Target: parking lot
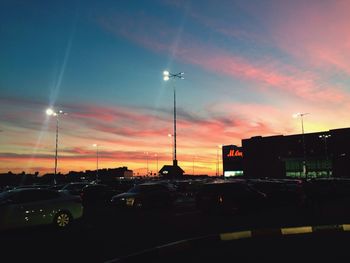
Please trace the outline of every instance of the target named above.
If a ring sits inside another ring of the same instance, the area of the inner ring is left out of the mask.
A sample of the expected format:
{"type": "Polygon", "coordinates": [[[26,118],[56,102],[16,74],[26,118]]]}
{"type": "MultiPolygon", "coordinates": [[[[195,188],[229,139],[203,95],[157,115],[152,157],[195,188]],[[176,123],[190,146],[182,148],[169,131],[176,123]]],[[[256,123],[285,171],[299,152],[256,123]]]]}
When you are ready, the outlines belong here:
{"type": "Polygon", "coordinates": [[[103,262],[173,242],[204,236],[248,230],[262,230],[283,227],[306,226],[343,224],[350,223],[347,217],[331,214],[318,217],[302,211],[297,212],[286,205],[270,209],[262,209],[245,213],[234,214],[220,213],[205,213],[197,208],[194,196],[183,196],[176,199],[173,206],[166,208],[140,209],[122,209],[110,206],[95,205],[84,208],[84,216],[68,228],[59,230],[51,226],[43,226],[19,229],[2,232],[0,236],[1,250],[1,257],[9,262],[23,262],[23,260],[32,262],[103,262]]]}

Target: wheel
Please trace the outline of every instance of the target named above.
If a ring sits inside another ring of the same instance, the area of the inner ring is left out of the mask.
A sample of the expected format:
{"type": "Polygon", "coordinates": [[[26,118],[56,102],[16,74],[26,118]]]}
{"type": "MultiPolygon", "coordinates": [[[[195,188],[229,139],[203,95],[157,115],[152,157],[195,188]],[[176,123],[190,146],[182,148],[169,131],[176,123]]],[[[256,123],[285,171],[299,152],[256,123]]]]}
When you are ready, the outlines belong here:
{"type": "Polygon", "coordinates": [[[72,217],[69,212],[65,211],[59,211],[56,215],[54,220],[54,224],[56,227],[61,229],[66,228],[72,223],[72,217]]]}

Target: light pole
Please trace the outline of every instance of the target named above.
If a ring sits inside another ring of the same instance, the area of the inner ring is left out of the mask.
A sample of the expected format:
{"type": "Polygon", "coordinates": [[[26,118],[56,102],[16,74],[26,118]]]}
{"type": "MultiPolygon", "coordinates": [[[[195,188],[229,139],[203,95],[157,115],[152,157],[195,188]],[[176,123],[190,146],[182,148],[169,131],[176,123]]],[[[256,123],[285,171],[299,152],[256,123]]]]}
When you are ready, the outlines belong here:
{"type": "Polygon", "coordinates": [[[196,156],[194,154],[193,157],[193,166],[192,164],[193,175],[195,175],[194,171],[195,167],[194,168],[195,160],[196,156]]]}
{"type": "Polygon", "coordinates": [[[218,176],[218,149],[217,147],[216,156],[216,176],[218,176]]]}
{"type": "Polygon", "coordinates": [[[146,153],[147,170],[147,172],[146,176],[150,175],[149,174],[149,165],[148,156],[148,152],[144,152],[145,155],[146,153]]]}
{"type": "Polygon", "coordinates": [[[296,113],[292,115],[295,118],[300,117],[301,121],[302,133],[303,157],[303,173],[306,180],[307,178],[307,172],[306,157],[306,153],[305,138],[304,131],[303,116],[310,114],[311,113],[296,113]]]}
{"type": "Polygon", "coordinates": [[[158,167],[158,154],[155,154],[156,160],[156,166],[157,176],[158,174],[158,170],[159,172],[158,167]]]}
{"type": "Polygon", "coordinates": [[[96,144],[93,144],[93,147],[96,147],[96,184],[98,181],[98,176],[99,164],[98,166],[99,162],[99,155],[98,146],[100,145],[96,144]]]}
{"type": "Polygon", "coordinates": [[[325,152],[325,156],[327,167],[327,176],[329,176],[328,158],[327,140],[327,139],[331,137],[331,135],[329,134],[321,134],[323,135],[319,135],[319,138],[323,140],[324,142],[325,152]]]}
{"type": "Polygon", "coordinates": [[[55,161],[54,178],[54,184],[57,184],[56,178],[57,176],[57,170],[58,152],[58,141],[59,123],[59,116],[62,115],[67,115],[67,113],[66,113],[61,110],[60,110],[57,112],[50,108],[46,110],[46,113],[48,116],[52,116],[56,117],[56,135],[55,152],[55,161]]]}
{"type": "MultiPolygon", "coordinates": [[[[174,161],[174,142],[172,139],[172,158],[174,161]]],[[[168,137],[171,138],[174,136],[172,134],[168,134],[168,137]]]]}
{"type": "Polygon", "coordinates": [[[221,148],[222,150],[222,145],[218,145],[217,148],[218,146],[217,150],[217,154],[218,168],[218,176],[220,176],[220,158],[218,152],[221,148]]]}
{"type": "MultiPolygon", "coordinates": [[[[176,92],[175,85],[173,86],[174,98],[174,134],[173,132],[174,140],[174,151],[173,162],[173,166],[177,166],[176,149],[176,92]]],[[[184,76],[184,72],[177,73],[175,74],[171,73],[168,71],[163,71],[163,77],[164,81],[168,81],[170,78],[177,79],[175,78],[184,79],[183,74],[184,76]]]]}
{"type": "Polygon", "coordinates": [[[219,153],[219,149],[221,149],[222,145],[217,145],[216,158],[216,176],[219,176],[220,174],[220,164],[219,153]]]}

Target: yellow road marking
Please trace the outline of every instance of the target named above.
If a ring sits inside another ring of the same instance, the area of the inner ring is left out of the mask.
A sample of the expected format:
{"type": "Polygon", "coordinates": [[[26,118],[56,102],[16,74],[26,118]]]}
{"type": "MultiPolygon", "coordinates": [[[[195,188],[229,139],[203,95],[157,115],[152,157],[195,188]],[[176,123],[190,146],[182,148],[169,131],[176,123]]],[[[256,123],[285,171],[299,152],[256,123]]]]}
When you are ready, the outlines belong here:
{"type": "Polygon", "coordinates": [[[242,231],[238,232],[226,233],[220,234],[220,238],[222,241],[235,240],[235,239],[250,238],[252,236],[252,232],[250,231],[242,231]]]}
{"type": "Polygon", "coordinates": [[[288,235],[297,234],[308,233],[312,233],[312,227],[310,226],[305,226],[303,227],[297,227],[285,228],[281,228],[282,235],[288,235]]]}

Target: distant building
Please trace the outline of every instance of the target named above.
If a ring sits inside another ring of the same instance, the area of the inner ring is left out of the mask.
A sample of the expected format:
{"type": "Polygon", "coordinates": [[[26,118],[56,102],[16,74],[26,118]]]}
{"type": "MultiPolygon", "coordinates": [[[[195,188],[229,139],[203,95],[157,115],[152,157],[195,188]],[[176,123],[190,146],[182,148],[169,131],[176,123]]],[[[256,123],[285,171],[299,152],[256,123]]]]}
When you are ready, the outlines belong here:
{"type": "Polygon", "coordinates": [[[184,171],[180,166],[176,165],[164,165],[159,172],[160,176],[168,178],[182,177],[184,175],[184,171]]]}
{"type": "Polygon", "coordinates": [[[98,176],[100,180],[106,180],[118,178],[123,177],[132,177],[133,175],[133,171],[128,169],[127,167],[121,167],[117,168],[113,168],[105,169],[98,170],[98,176]]]}
{"type": "Polygon", "coordinates": [[[224,177],[241,176],[243,175],[243,154],[242,147],[239,147],[235,145],[228,145],[222,147],[223,172],[224,177]]]}
{"type": "Polygon", "coordinates": [[[343,128],[320,132],[285,136],[281,135],[264,137],[260,136],[256,136],[248,139],[243,139],[241,148],[233,145],[223,146],[223,164],[224,174],[241,175],[248,178],[261,178],[265,177],[274,178],[295,178],[336,177],[350,177],[349,169],[350,165],[350,128],[343,128]],[[243,169],[243,174],[239,173],[239,169],[243,169]],[[239,152],[238,155],[237,150],[243,153],[241,157],[239,152]]]}

